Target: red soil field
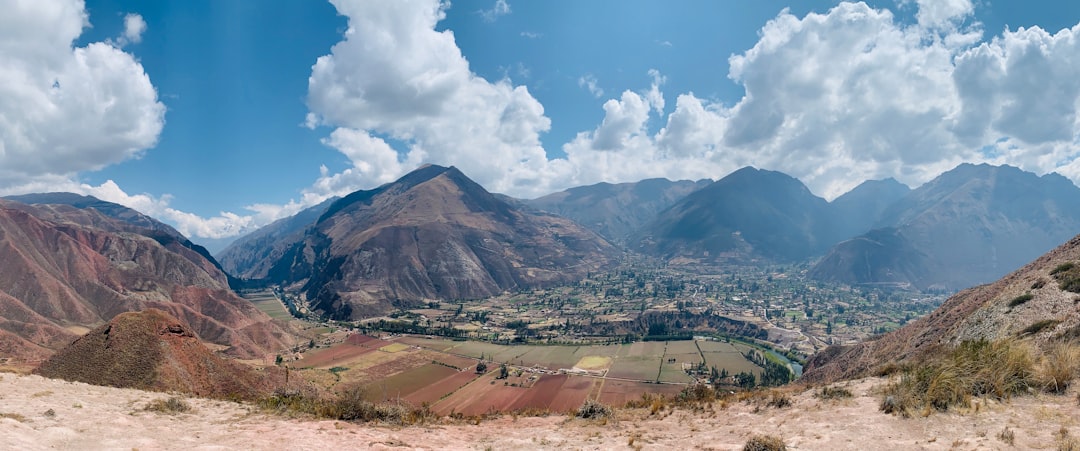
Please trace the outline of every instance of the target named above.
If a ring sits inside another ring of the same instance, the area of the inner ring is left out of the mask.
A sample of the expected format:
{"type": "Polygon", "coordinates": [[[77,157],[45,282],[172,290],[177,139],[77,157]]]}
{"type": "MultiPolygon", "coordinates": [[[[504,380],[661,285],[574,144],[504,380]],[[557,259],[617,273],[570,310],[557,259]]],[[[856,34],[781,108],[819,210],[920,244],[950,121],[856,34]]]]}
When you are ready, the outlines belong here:
{"type": "Polygon", "coordinates": [[[478,377],[473,371],[460,371],[450,376],[434,382],[404,397],[405,400],[416,406],[420,406],[424,403],[434,404],[447,394],[452,393],[464,386],[478,377]]]}
{"type": "Polygon", "coordinates": [[[643,393],[649,392],[650,393],[672,396],[679,393],[686,385],[660,384],[654,384],[639,382],[615,380],[608,379],[604,381],[604,384],[601,390],[599,401],[604,404],[612,406],[620,407],[625,405],[627,401],[640,399],[643,393]]]}
{"type": "Polygon", "coordinates": [[[564,375],[544,375],[524,394],[511,406],[510,410],[521,410],[529,408],[548,409],[554,412],[567,412],[579,408],[583,403],[597,380],[593,378],[564,375]]]}
{"type": "Polygon", "coordinates": [[[509,411],[510,406],[529,389],[504,385],[502,380],[495,380],[496,372],[491,372],[475,380],[433,406],[433,410],[437,413],[443,415],[455,412],[467,415],[477,415],[486,413],[490,411],[509,411]]]}
{"type": "Polygon", "coordinates": [[[301,367],[327,368],[340,365],[367,353],[375,351],[378,347],[372,348],[350,344],[346,342],[321,350],[309,354],[295,364],[301,367]]]}

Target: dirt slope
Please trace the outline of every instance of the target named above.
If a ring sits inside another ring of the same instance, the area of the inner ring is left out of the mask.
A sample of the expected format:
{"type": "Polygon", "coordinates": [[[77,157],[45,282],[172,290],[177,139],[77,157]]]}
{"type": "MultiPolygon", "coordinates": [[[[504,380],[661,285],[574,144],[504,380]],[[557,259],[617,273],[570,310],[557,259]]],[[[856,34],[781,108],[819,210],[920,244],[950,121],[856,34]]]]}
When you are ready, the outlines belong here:
{"type": "Polygon", "coordinates": [[[781,436],[792,450],[892,450],[896,449],[969,450],[1055,449],[1062,429],[1072,436],[1080,436],[1079,411],[1072,392],[1064,396],[1022,397],[1004,404],[991,402],[971,411],[905,419],[877,412],[878,398],[871,393],[882,379],[860,380],[848,386],[856,397],[841,401],[823,401],[806,392],[793,397],[793,407],[779,409],[738,402],[724,409],[715,405],[716,414],[679,411],[650,416],[648,410],[620,411],[617,421],[601,424],[559,416],[535,418],[506,416],[485,420],[478,425],[450,422],[426,426],[398,427],[265,416],[242,404],[189,398],[194,412],[171,415],[142,411],[151,400],[166,398],[164,394],[104,387],[12,374],[0,374],[0,445],[14,449],[388,449],[535,449],[570,450],[644,449],[649,450],[688,449],[739,450],[750,436],[763,433],[781,436]],[[1014,445],[1008,445],[997,437],[1007,426],[1014,434],[1014,445]]]}

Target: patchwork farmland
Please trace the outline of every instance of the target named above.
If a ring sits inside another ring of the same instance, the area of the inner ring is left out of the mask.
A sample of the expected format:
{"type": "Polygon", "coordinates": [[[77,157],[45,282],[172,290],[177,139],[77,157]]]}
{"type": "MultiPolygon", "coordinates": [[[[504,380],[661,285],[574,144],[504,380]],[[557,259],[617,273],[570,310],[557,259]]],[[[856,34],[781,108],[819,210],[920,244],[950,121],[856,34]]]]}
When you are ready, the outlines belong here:
{"type": "Polygon", "coordinates": [[[501,345],[484,342],[464,341],[418,336],[400,336],[382,339],[353,333],[340,343],[305,353],[289,364],[308,380],[333,387],[362,386],[366,397],[371,401],[402,400],[417,405],[428,405],[436,413],[474,415],[497,411],[515,411],[532,410],[564,412],[577,408],[587,399],[595,399],[611,405],[622,405],[645,394],[675,395],[695,379],[686,370],[703,364],[735,372],[748,371],[760,373],[763,369],[743,357],[746,345],[712,341],[637,342],[630,344],[593,345],[501,345]]]}

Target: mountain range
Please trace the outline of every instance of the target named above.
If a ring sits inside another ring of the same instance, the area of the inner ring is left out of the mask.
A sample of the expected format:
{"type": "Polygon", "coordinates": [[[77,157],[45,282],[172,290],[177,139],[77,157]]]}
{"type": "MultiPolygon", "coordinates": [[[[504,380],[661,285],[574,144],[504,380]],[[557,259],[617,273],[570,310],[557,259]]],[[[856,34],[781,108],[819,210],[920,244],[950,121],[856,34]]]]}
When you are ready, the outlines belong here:
{"type": "Polygon", "coordinates": [[[809,272],[811,277],[850,284],[887,283],[912,286],[919,289],[957,290],[997,279],[1080,232],[1080,188],[1059,174],[1037,176],[1014,167],[962,164],[905,195],[882,212],[875,229],[838,244],[809,272]]]}

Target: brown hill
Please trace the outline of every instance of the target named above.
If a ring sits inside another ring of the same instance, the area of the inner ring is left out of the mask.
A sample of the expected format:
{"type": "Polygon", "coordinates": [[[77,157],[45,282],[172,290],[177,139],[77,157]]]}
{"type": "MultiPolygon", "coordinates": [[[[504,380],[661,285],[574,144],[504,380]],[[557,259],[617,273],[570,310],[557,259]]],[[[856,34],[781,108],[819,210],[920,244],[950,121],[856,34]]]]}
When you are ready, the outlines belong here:
{"type": "Polygon", "coordinates": [[[967,289],[953,296],[934,312],[895,331],[869,341],[852,346],[833,346],[810,358],[802,379],[811,382],[825,382],[866,376],[885,364],[915,361],[963,341],[983,339],[992,340],[1018,336],[1040,345],[1055,339],[1080,337],[1080,311],[1076,308],[1080,301],[1080,235],[994,283],[967,289]]]}
{"type": "Polygon", "coordinates": [[[488,297],[509,290],[572,281],[613,262],[618,251],[600,236],[569,220],[551,215],[524,211],[491,194],[456,169],[430,165],[411,172],[395,182],[373,190],[355,192],[333,203],[306,232],[269,265],[256,262],[241,269],[239,276],[279,284],[301,292],[318,309],[335,318],[359,318],[386,313],[396,307],[430,299],[455,299],[488,297]]]}
{"type": "Polygon", "coordinates": [[[283,328],[229,289],[226,277],[213,262],[175,236],[110,216],[93,207],[81,208],[58,204],[36,205],[0,200],[0,350],[5,358],[39,359],[64,346],[83,333],[124,312],[155,308],[166,311],[190,324],[201,339],[227,347],[230,354],[249,358],[260,357],[285,347],[292,341],[283,328]]]}
{"type": "Polygon", "coordinates": [[[280,376],[275,373],[259,372],[245,365],[219,357],[203,345],[189,326],[161,310],[151,309],[140,312],[129,312],[121,314],[76,340],[41,364],[34,372],[43,376],[98,385],[158,391],[181,392],[205,397],[251,399],[270,388],[272,376],[280,376]]]}

